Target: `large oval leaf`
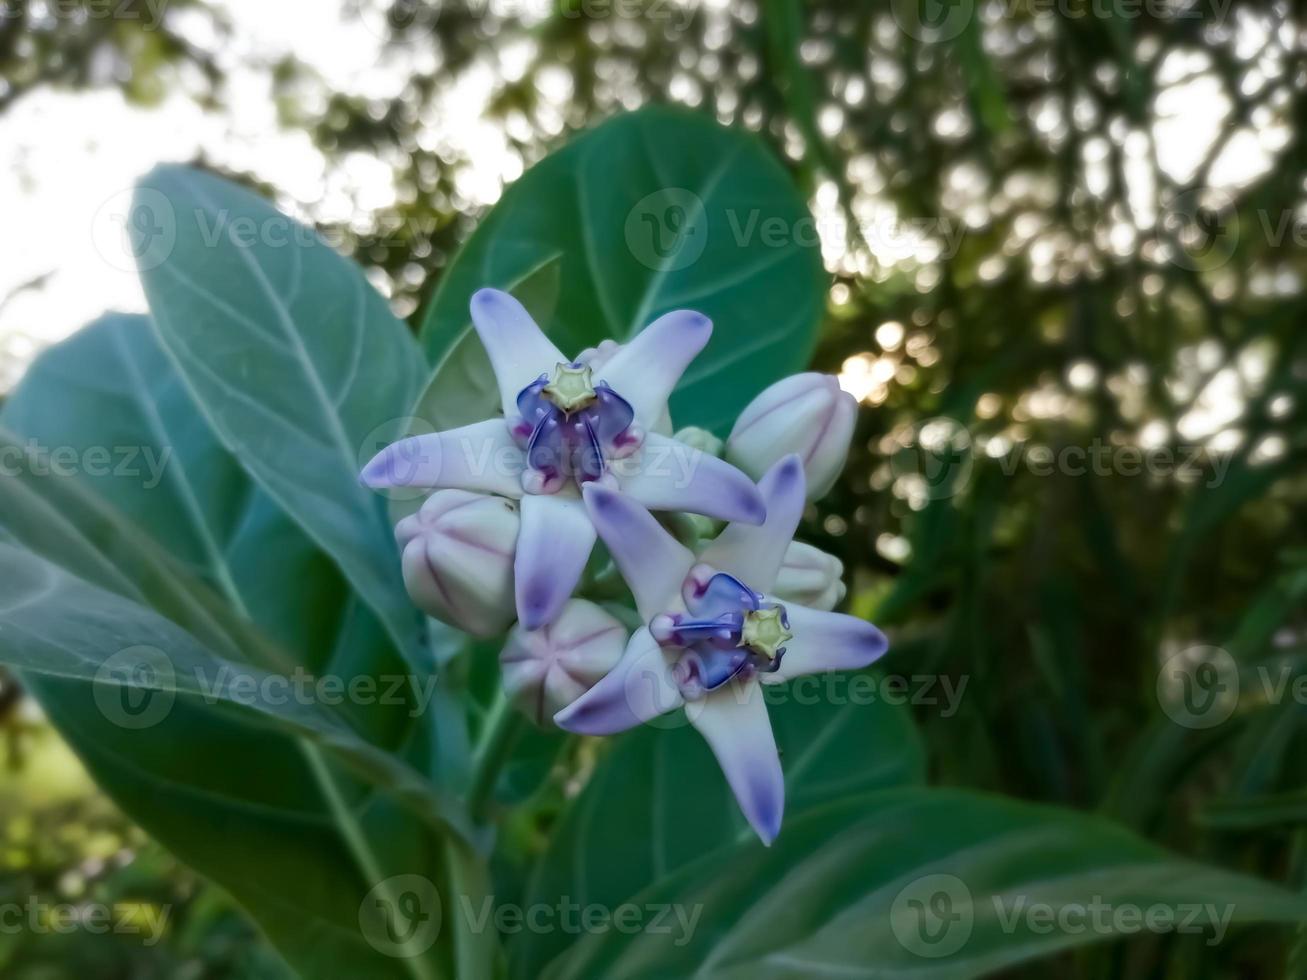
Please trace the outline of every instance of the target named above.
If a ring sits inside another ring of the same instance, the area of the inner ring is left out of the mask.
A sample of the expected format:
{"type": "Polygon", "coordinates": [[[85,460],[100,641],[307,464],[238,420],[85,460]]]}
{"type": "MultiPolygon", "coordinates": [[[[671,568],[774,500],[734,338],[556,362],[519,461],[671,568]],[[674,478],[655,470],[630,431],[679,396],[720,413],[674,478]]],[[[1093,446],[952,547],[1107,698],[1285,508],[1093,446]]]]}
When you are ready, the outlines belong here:
{"type": "MultiPolygon", "coordinates": [[[[372,888],[391,873],[420,873],[439,881],[449,863],[466,858],[421,816],[436,814],[422,782],[377,795],[356,779],[360,767],[372,783],[392,771],[414,784],[416,779],[384,751],[366,744],[353,774],[332,762],[341,748],[328,744],[326,754],[303,739],[277,735],[183,698],[147,734],[113,725],[99,710],[85,676],[80,681],[28,673],[27,681],[99,783],[130,814],[185,861],[222,883],[254,916],[303,976],[333,975],[345,962],[359,971],[396,976],[429,976],[430,963],[449,953],[448,942],[409,963],[384,955],[359,931],[359,907],[372,888]]],[[[109,316],[42,355],[2,413],[32,442],[79,461],[79,479],[127,512],[280,642],[285,669],[299,664],[317,675],[376,678],[380,691],[390,680],[412,675],[369,613],[351,595],[336,568],[256,486],[206,427],[144,317],[109,316]]],[[[235,657],[258,660],[256,645],[232,613],[187,591],[178,569],[156,568],[144,542],[62,476],[44,479],[23,472],[7,489],[0,533],[7,529],[23,543],[83,577],[148,603],[235,657]],[[82,533],[112,557],[103,562],[82,533]]],[[[350,722],[383,747],[405,750],[412,765],[429,769],[429,739],[419,721],[431,689],[392,704],[346,705],[350,722]]],[[[219,680],[224,664],[207,673],[219,680]]]]}
{"type": "Polygon", "coordinates": [[[181,628],[129,599],[100,589],[25,549],[0,543],[0,662],[21,672],[97,778],[141,825],[188,862],[226,887],[254,916],[303,977],[335,977],[342,964],[368,975],[429,980],[453,972],[440,966],[452,949],[429,942],[398,955],[364,925],[369,896],[398,904],[399,898],[387,892],[400,874],[438,879],[445,875],[447,818],[461,823],[457,809],[435,793],[428,782],[393,756],[359,739],[342,719],[319,704],[284,698],[259,667],[216,656],[181,628]],[[120,659],[132,650],[151,652],[139,665],[154,669],[149,676],[120,659]],[[208,753],[191,751],[203,737],[214,740],[208,753]],[[374,796],[360,778],[385,789],[386,795],[374,796]]]}
{"type": "Polygon", "coordinates": [[[807,813],[786,825],[770,850],[749,842],[724,850],[627,898],[638,907],[683,910],[685,926],[669,917],[667,929],[587,935],[542,974],[552,980],[572,980],[600,976],[766,980],[821,976],[965,980],[1059,950],[1144,931],[1145,914],[1220,939],[1229,923],[1298,923],[1307,912],[1307,899],[1271,884],[1182,859],[1099,818],[963,792],[914,788],[851,798],[807,813]]]}
{"type": "MultiPolygon", "coordinates": [[[[39,446],[77,461],[74,475],[220,591],[238,594],[262,629],[307,667],[317,670],[351,611],[350,588],[332,561],[254,484],[205,423],[184,383],[158,343],[147,317],[112,313],[41,353],[0,413],[4,425],[39,446]]],[[[371,654],[385,670],[396,669],[383,637],[374,638],[371,654]]]]}
{"type": "Polygon", "coordinates": [[[699,425],[724,433],[745,404],[764,386],[808,364],[824,299],[821,262],[813,220],[786,172],[751,134],[721,127],[704,115],[663,107],[651,107],[616,118],[583,135],[533,167],[503,194],[446,272],[424,321],[421,339],[437,372],[415,414],[441,429],[495,412],[494,386],[474,383],[489,376],[487,360],[470,328],[469,299],[479,287],[493,286],[514,292],[567,355],[610,338],[625,342],[660,314],[682,306],[702,311],[714,321],[713,340],[688,370],[671,402],[676,425],[699,425]]]}
{"type": "Polygon", "coordinates": [[[355,266],[338,255],[310,231],[237,185],[185,167],[158,167],[140,183],[133,205],[133,224],[144,286],[157,330],[211,428],[257,482],[341,568],[360,595],[373,607],[407,656],[422,663],[419,619],[405,595],[383,498],[358,484],[359,461],[398,433],[425,367],[405,328],[355,266]]]}
{"type": "MultiPolygon", "coordinates": [[[[708,747],[681,714],[664,718],[671,731],[647,727],[625,736],[602,760],[586,788],[566,814],[532,879],[530,903],[548,906],[564,896],[583,905],[596,902],[612,910],[644,888],[722,847],[762,848],[744,820],[708,747]]],[[[786,826],[806,812],[851,793],[920,783],[924,778],[924,752],[907,709],[882,702],[833,704],[800,695],[797,688],[770,688],[770,714],[783,761],[786,783],[786,826]]],[[[532,977],[575,938],[560,932],[527,932],[509,949],[516,977],[532,977]]]]}

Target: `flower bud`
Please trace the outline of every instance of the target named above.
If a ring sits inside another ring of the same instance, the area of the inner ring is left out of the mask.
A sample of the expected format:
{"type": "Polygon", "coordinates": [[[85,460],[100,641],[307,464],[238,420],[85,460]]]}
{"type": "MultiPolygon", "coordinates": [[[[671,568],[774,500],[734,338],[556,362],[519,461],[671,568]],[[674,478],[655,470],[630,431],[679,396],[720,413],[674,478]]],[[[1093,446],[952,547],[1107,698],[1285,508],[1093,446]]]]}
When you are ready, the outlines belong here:
{"type": "Polygon", "coordinates": [[[809,544],[794,541],[789,544],[773,591],[777,598],[821,611],[831,611],[847,594],[843,578],[843,565],[839,559],[809,544]]]}
{"type": "Polygon", "coordinates": [[[399,521],[395,530],[402,552],[402,571],[407,590],[416,605],[430,615],[479,637],[491,636],[504,631],[515,619],[513,567],[520,520],[515,501],[453,489],[434,492],[416,513],[399,521]]]}
{"type": "Polygon", "coordinates": [[[629,635],[622,623],[597,605],[585,600],[570,600],[555,621],[537,630],[527,631],[519,625],[512,630],[500,657],[503,686],[508,697],[540,727],[551,727],[553,715],[580,697],[617,665],[623,653],[629,635]]]}
{"type": "Polygon", "coordinates": [[[673,435],[676,440],[689,446],[694,449],[715,457],[721,458],[724,447],[723,441],[711,432],[700,427],[690,426],[679,430],[673,435]]]}
{"type": "Polygon", "coordinates": [[[612,359],[621,349],[623,345],[612,339],[604,339],[595,347],[586,348],[580,352],[576,359],[578,363],[589,365],[593,370],[598,371],[612,359]]]}
{"type": "Polygon", "coordinates": [[[810,372],[790,376],[768,387],[748,405],[738,419],[727,441],[726,459],[758,480],[777,460],[796,452],[804,462],[808,500],[815,500],[828,492],[845,463],[856,419],[857,401],[848,393],[841,390],[835,376],[810,372]]]}

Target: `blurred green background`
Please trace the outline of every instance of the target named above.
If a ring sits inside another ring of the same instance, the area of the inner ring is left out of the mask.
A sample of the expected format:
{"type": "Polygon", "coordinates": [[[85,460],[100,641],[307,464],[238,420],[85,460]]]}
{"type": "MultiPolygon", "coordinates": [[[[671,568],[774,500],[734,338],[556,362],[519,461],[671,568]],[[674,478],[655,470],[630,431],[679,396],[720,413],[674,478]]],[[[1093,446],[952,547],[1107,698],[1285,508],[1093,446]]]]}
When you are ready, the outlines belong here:
{"type": "MultiPolygon", "coordinates": [[[[163,134],[174,121],[214,123],[180,150],[305,216],[365,267],[399,312],[415,323],[450,257],[506,182],[578,130],[645,102],[677,102],[764,137],[809,197],[832,284],[815,367],[837,374],[863,405],[850,463],[834,492],[808,514],[807,538],[845,560],[854,611],[874,615],[896,640],[885,669],[906,676],[944,675],[965,692],[953,706],[933,694],[912,699],[937,782],[1102,812],[1175,850],[1302,888],[1307,882],[1305,706],[1290,683],[1306,671],[1307,333],[1307,22],[1298,3],[1142,2],[873,3],[632,0],[290,3],[276,13],[234,0],[0,2],[0,155],[9,165],[4,211],[27,217],[57,201],[117,192],[96,177],[124,132],[160,132],[159,158],[180,152],[163,134]],[[44,119],[78,119],[99,132],[54,171],[39,161],[44,119]],[[1220,687],[1225,662],[1246,678],[1216,720],[1193,709],[1220,687]]],[[[166,935],[154,946],[128,935],[0,934],[0,973],[7,978],[280,976],[280,967],[228,901],[169,858],[107,804],[11,677],[1,679],[0,894],[169,908],[166,935]]],[[[11,262],[0,285],[0,378],[11,384],[35,350],[121,298],[95,292],[96,275],[55,246],[48,269],[11,262]]],[[[1299,951],[1271,934],[1224,953],[1212,976],[1279,976],[1307,968],[1299,951]]],[[[1196,960],[1161,961],[1137,943],[1078,960],[1082,975],[1193,976],[1196,960]]],[[[5,221],[8,247],[42,254],[39,228],[5,221]]]]}

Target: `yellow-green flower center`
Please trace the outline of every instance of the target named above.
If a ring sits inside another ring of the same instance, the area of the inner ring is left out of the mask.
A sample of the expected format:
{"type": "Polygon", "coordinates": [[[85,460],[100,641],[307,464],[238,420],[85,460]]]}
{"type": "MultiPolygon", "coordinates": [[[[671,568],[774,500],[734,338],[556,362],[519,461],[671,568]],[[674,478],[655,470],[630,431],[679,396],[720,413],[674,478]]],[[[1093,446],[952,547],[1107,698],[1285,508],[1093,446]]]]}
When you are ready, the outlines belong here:
{"type": "Polygon", "coordinates": [[[590,404],[596,397],[591,368],[587,365],[573,366],[566,363],[558,363],[551,380],[542,390],[543,395],[565,413],[571,413],[590,404]]]}
{"type": "Polygon", "coordinates": [[[745,612],[741,640],[741,645],[770,660],[774,660],[787,642],[793,639],[793,633],[783,624],[781,607],[772,607],[745,612]]]}

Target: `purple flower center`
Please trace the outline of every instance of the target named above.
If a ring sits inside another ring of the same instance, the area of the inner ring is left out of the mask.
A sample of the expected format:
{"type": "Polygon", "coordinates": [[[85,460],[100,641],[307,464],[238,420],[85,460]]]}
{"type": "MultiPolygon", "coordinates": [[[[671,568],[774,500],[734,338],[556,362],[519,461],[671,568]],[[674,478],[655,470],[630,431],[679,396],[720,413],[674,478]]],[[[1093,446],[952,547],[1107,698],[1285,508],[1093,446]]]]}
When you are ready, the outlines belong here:
{"type": "Polygon", "coordinates": [[[673,676],[685,697],[692,700],[718,689],[733,679],[778,671],[785,651],[784,642],[790,638],[788,618],[783,604],[765,602],[764,597],[729,574],[717,572],[702,589],[687,598],[688,613],[669,615],[666,627],[655,632],[660,645],[682,649],[681,656],[673,666],[673,676]]]}
{"type": "Polygon", "coordinates": [[[527,465],[537,476],[538,492],[554,493],[570,479],[578,484],[600,479],[606,471],[606,461],[630,450],[639,440],[633,431],[634,412],[630,404],[604,382],[592,383],[590,367],[577,363],[559,363],[552,377],[544,373],[519,393],[516,404],[522,419],[512,427],[514,438],[525,449],[527,465]]]}

